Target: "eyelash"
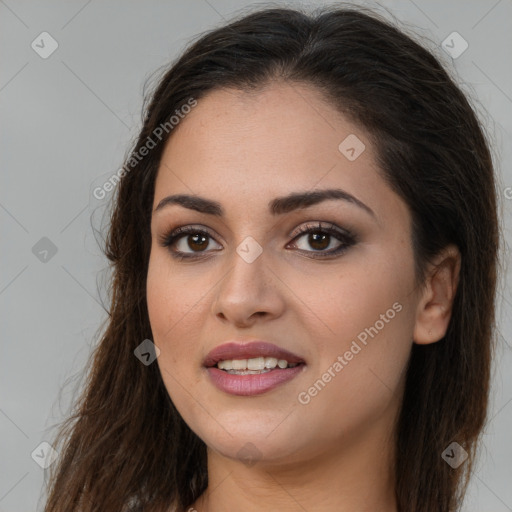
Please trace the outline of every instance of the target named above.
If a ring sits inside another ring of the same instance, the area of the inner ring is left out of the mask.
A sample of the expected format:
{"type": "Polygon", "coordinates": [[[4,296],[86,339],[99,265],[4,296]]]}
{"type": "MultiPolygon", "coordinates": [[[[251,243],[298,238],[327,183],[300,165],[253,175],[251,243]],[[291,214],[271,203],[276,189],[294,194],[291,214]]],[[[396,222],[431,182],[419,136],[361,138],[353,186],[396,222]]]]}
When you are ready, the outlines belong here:
{"type": "MultiPolygon", "coordinates": [[[[340,255],[357,242],[357,237],[348,230],[336,228],[332,223],[328,226],[322,226],[321,222],[315,225],[302,226],[294,237],[292,241],[294,241],[306,234],[316,233],[329,234],[343,243],[336,249],[328,251],[312,251],[298,250],[302,252],[321,254],[325,254],[325,256],[312,256],[313,258],[320,259],[340,255]]],[[[206,237],[214,239],[210,232],[202,228],[196,228],[189,226],[182,226],[163,234],[160,238],[160,245],[169,248],[172,257],[178,260],[193,259],[199,259],[205,257],[201,254],[207,251],[195,253],[185,253],[181,251],[177,251],[170,249],[174,244],[185,235],[202,235],[206,237]]]]}

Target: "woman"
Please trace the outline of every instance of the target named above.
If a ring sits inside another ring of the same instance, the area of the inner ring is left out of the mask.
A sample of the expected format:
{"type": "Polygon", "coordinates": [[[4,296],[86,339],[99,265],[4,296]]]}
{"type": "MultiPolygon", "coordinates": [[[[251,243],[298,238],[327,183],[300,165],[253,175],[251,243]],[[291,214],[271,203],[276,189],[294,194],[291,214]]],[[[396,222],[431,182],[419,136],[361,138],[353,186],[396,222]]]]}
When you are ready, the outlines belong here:
{"type": "Polygon", "coordinates": [[[56,464],[45,512],[109,510],[180,511],[274,510],[451,512],[460,507],[486,415],[492,347],[498,235],[493,168],[487,143],[470,104],[432,54],[377,16],[358,10],[330,8],[311,16],[292,9],[263,9],[200,37],[164,75],[152,96],[136,146],[125,163],[112,214],[106,253],[113,265],[111,316],[92,362],[87,388],[61,433],[61,460],[56,464]]]}

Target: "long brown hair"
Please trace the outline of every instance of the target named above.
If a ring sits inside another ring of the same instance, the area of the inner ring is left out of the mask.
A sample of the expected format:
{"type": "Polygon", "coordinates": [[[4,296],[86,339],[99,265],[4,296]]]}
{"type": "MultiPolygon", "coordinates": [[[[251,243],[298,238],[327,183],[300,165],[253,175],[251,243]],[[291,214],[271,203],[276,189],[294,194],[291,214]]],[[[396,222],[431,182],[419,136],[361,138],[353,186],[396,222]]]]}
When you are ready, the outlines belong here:
{"type": "Polygon", "coordinates": [[[165,142],[173,134],[170,128],[158,141],[154,131],[169,122],[169,117],[192,99],[199,102],[208,92],[221,88],[256,89],[275,79],[316,86],[331,104],[369,134],[375,146],[381,170],[389,184],[409,206],[413,222],[413,244],[418,283],[423,284],[427,262],[449,243],[457,244],[462,256],[460,280],[446,337],[438,343],[413,346],[407,372],[403,403],[396,427],[396,496],[399,512],[448,512],[456,510],[464,495],[487,410],[494,331],[495,295],[499,233],[493,165],[486,139],[472,106],[432,53],[376,14],[358,9],[330,7],[311,14],[292,9],[277,8],[255,11],[199,37],[163,75],[144,109],[144,123],[136,143],[127,159],[113,202],[105,253],[112,265],[111,300],[108,322],[88,368],[86,385],[71,417],[63,424],[55,443],[61,456],[53,466],[45,512],[144,510],[148,512],[188,507],[205,489],[208,482],[205,445],[187,426],[171,402],[156,364],[145,366],[134,356],[134,350],[144,339],[153,339],[146,303],[146,278],[151,242],[150,225],[155,179],[165,142]],[[469,459],[456,470],[445,462],[440,454],[455,440],[469,453],[469,459]],[[150,138],[158,143],[141,159],[141,151],[150,138]]]}

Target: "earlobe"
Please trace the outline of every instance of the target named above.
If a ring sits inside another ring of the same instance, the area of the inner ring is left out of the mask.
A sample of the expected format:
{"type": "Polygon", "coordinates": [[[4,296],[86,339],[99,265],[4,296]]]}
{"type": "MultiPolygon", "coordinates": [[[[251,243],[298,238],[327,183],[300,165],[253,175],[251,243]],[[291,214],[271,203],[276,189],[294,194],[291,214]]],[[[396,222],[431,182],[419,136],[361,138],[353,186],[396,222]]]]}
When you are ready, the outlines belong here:
{"type": "Polygon", "coordinates": [[[461,261],[460,252],[456,245],[450,244],[436,258],[429,269],[424,289],[418,303],[413,337],[413,341],[418,344],[428,344],[437,342],[445,336],[452,313],[453,303],[459,280],[461,261]]]}

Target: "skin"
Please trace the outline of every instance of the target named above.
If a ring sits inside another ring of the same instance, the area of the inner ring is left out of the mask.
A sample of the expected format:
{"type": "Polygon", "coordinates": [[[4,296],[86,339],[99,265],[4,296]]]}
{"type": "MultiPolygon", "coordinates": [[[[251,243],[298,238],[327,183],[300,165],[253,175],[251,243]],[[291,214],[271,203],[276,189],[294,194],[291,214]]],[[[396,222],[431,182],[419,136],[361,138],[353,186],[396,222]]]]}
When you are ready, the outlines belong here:
{"type": "Polygon", "coordinates": [[[404,387],[404,371],[413,343],[434,343],[442,338],[447,329],[460,266],[460,254],[450,245],[429,268],[425,287],[416,286],[411,238],[411,217],[407,205],[384,181],[377,166],[375,152],[365,131],[334,110],[312,86],[274,82],[256,93],[224,89],[209,94],[182,120],[167,142],[155,184],[154,209],[165,196],[179,193],[199,195],[219,202],[227,212],[222,219],[172,204],[152,214],[152,244],[147,280],[147,300],[154,341],[161,351],[157,360],[167,391],[187,424],[208,446],[209,488],[190,507],[200,512],[281,510],[286,511],[370,511],[395,512],[392,434],[404,387]],[[211,349],[234,338],[245,341],[264,339],[300,355],[306,362],[302,372],[291,381],[259,396],[232,396],[214,387],[202,362],[211,349]],[[372,209],[374,216],[349,201],[331,200],[278,216],[270,215],[267,203],[279,195],[326,188],[342,188],[372,209]],[[298,394],[306,391],[348,350],[361,332],[373,325],[397,302],[403,307],[368,342],[306,405],[299,402],[298,394]],[[315,259],[319,252],[328,252],[341,244],[334,236],[319,250],[305,234],[295,239],[296,228],[320,221],[353,231],[358,240],[341,255],[315,259]],[[185,225],[208,228],[213,237],[203,251],[185,234],[173,247],[200,256],[195,260],[178,261],[159,241],[169,230],[185,225]],[[355,134],[367,148],[351,162],[337,148],[349,134],[355,134]],[[235,250],[248,235],[255,239],[264,252],[249,264],[235,250]],[[252,464],[242,460],[249,440],[256,449],[252,464]]]}

